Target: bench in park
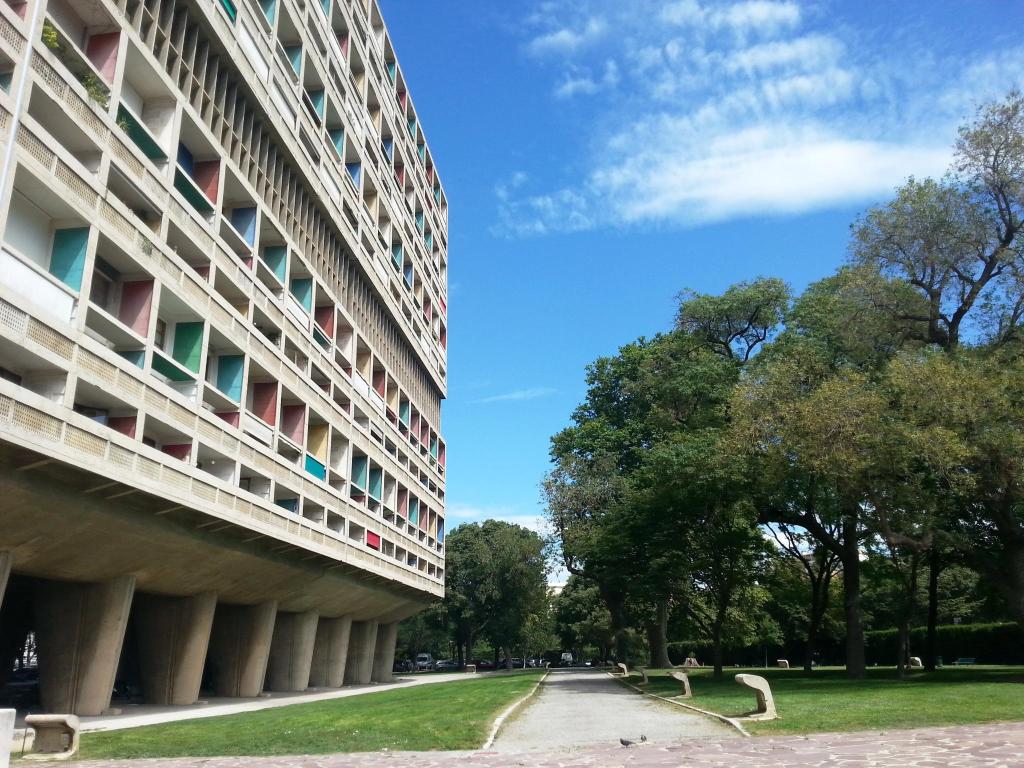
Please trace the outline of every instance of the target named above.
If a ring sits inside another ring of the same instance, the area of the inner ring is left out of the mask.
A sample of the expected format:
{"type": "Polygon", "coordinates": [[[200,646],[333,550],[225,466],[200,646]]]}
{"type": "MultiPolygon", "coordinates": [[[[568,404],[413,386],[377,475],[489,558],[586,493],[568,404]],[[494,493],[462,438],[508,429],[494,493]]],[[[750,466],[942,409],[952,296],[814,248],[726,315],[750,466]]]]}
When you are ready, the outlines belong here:
{"type": "Polygon", "coordinates": [[[78,716],[67,714],[51,714],[49,715],[28,715],[25,719],[26,727],[32,728],[35,734],[32,747],[32,753],[25,756],[26,759],[45,760],[65,760],[76,754],[79,748],[80,722],[78,716]]]}
{"type": "Polygon", "coordinates": [[[741,685],[754,691],[756,703],[756,709],[751,713],[743,717],[748,720],[772,720],[778,718],[773,696],[768,682],[764,677],[748,674],[736,674],[735,681],[741,685]]]}
{"type": "Polygon", "coordinates": [[[976,665],[976,659],[972,657],[963,657],[958,659],[952,663],[955,666],[976,665]]]}
{"type": "Polygon", "coordinates": [[[621,662],[616,665],[619,670],[622,677],[629,677],[629,672],[628,668],[626,664],[621,662]]]}
{"type": "Polygon", "coordinates": [[[674,670],[669,673],[671,677],[681,683],[682,691],[680,698],[692,698],[692,691],[687,673],[676,670],[674,670]]]}

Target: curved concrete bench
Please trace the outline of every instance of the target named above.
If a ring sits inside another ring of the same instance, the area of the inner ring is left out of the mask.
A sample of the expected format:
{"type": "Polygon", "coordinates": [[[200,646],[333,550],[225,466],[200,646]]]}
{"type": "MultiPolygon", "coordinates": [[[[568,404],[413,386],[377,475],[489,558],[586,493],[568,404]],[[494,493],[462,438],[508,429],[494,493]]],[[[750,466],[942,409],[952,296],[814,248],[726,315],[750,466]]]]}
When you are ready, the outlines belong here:
{"type": "Polygon", "coordinates": [[[16,713],[15,709],[0,709],[0,768],[8,768],[10,755],[12,747],[13,735],[16,713]]]}
{"type": "Polygon", "coordinates": [[[52,714],[50,715],[28,715],[25,719],[26,727],[32,728],[35,733],[31,755],[25,755],[25,759],[46,760],[62,760],[70,758],[77,753],[79,747],[80,721],[76,715],[52,714]]]}
{"type": "Polygon", "coordinates": [[[692,698],[692,692],[688,676],[685,672],[674,670],[669,673],[671,677],[681,683],[682,687],[682,693],[680,698],[692,698]]]}
{"type": "Polygon", "coordinates": [[[761,676],[746,674],[736,674],[735,681],[741,685],[754,691],[756,702],[756,710],[743,718],[750,720],[772,720],[778,718],[773,696],[768,681],[761,676]]]}
{"type": "Polygon", "coordinates": [[[790,667],[789,661],[785,659],[778,659],[777,662],[777,667],[785,669],[789,669],[790,667]]]}
{"type": "Polygon", "coordinates": [[[637,670],[641,674],[642,678],[641,684],[648,684],[649,680],[646,669],[645,667],[638,667],[637,670]]]}
{"type": "Polygon", "coordinates": [[[476,664],[466,664],[464,669],[465,673],[469,674],[473,674],[477,672],[476,664]]]}
{"type": "Polygon", "coordinates": [[[623,677],[629,677],[629,672],[628,668],[626,664],[620,662],[616,665],[620,672],[623,677]]]}

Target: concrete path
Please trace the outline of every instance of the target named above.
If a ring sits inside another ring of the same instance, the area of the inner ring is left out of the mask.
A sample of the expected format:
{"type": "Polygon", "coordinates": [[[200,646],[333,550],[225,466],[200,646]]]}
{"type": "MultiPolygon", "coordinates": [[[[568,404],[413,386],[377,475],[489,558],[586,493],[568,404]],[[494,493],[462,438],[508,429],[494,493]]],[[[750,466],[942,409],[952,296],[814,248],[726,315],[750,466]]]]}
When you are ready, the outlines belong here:
{"type": "Polygon", "coordinates": [[[620,737],[637,742],[643,734],[650,746],[698,739],[719,739],[737,735],[735,730],[716,720],[646,697],[619,684],[602,671],[585,669],[552,670],[533,698],[502,727],[493,746],[494,751],[509,752],[564,750],[607,744],[619,745],[620,737]]]}
{"type": "Polygon", "coordinates": [[[680,744],[623,748],[619,745],[588,748],[570,753],[559,752],[521,754],[488,752],[376,753],[266,758],[236,757],[36,764],[57,768],[228,768],[522,768],[681,768],[880,768],[1018,768],[1024,765],[1024,722],[981,726],[968,726],[901,731],[778,737],[734,738],[718,741],[691,741],[680,744]]]}

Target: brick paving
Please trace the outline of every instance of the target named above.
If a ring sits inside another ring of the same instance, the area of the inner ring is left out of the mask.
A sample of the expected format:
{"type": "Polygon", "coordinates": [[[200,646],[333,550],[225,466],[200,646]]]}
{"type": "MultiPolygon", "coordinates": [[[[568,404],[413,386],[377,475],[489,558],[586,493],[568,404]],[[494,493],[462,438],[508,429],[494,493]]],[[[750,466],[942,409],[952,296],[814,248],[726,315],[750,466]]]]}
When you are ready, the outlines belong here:
{"type": "Polygon", "coordinates": [[[69,763],[35,763],[39,766],[91,768],[518,768],[523,765],[532,768],[668,768],[816,768],[820,766],[858,768],[1024,768],[1024,723],[980,725],[898,731],[725,739],[721,740],[685,742],[671,745],[609,746],[543,753],[452,752],[416,753],[375,753],[259,758],[247,757],[88,761],[69,763]]]}

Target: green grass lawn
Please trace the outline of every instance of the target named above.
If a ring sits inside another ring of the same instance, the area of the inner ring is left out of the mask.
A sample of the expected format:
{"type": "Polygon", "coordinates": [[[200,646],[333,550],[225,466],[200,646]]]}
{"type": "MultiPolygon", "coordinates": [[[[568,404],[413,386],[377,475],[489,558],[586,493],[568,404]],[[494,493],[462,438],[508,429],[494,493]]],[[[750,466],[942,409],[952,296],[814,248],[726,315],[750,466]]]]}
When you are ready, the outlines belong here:
{"type": "MultiPolygon", "coordinates": [[[[915,671],[904,681],[896,680],[895,669],[869,669],[867,678],[859,681],[848,680],[843,669],[825,668],[806,673],[798,669],[727,669],[723,680],[714,680],[709,669],[689,670],[693,699],[686,702],[700,708],[729,716],[739,716],[754,708],[753,693],[735,683],[734,675],[741,671],[763,676],[770,682],[780,718],[776,721],[743,723],[752,734],[795,733],[887,729],[1024,720],[1024,667],[947,667],[932,673],[915,671]]],[[[668,697],[676,697],[681,686],[662,669],[648,672],[651,682],[644,690],[668,697]]]]}
{"type": "Polygon", "coordinates": [[[390,750],[444,750],[480,748],[494,719],[506,707],[529,691],[542,673],[482,675],[477,679],[433,684],[314,703],[295,705],[249,713],[183,721],[177,723],[82,735],[80,759],[281,755],[390,750]]]}

